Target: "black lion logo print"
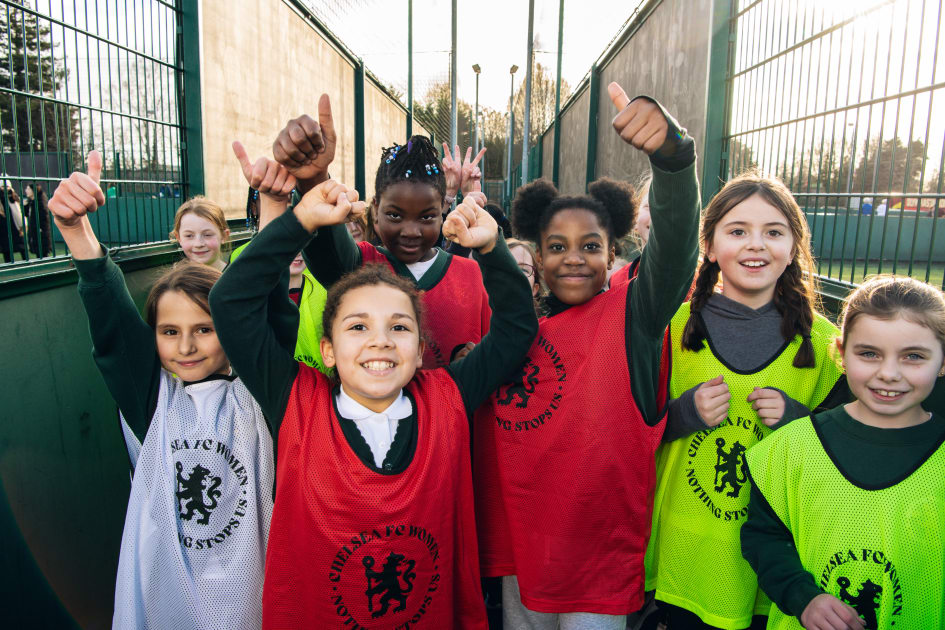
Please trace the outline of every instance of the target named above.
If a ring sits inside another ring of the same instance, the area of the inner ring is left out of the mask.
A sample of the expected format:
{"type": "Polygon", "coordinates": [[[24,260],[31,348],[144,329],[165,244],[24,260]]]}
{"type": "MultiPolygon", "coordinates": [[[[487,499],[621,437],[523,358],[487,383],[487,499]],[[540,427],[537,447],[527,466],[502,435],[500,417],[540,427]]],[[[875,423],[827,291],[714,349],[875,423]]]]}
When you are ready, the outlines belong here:
{"type": "Polygon", "coordinates": [[[848,590],[851,585],[850,579],[846,577],[841,577],[836,580],[840,588],[840,599],[845,603],[853,607],[858,615],[863,619],[867,630],[878,630],[877,614],[880,604],[879,599],[883,589],[868,579],[860,585],[859,591],[855,597],[848,590]]]}
{"type": "Polygon", "coordinates": [[[747,463],[745,459],[746,448],[738,442],[734,442],[729,451],[725,452],[724,447],[726,443],[724,439],[719,436],[716,440],[717,448],[717,463],[715,467],[715,491],[721,493],[727,485],[731,487],[731,491],[726,494],[730,497],[737,498],[743,485],[748,481],[747,463]]]}
{"type": "Polygon", "coordinates": [[[538,381],[537,376],[539,372],[539,367],[533,363],[530,359],[526,359],[513,376],[508,384],[502,386],[498,395],[503,395],[504,398],[496,400],[498,404],[506,406],[510,405],[516,396],[519,400],[515,407],[522,408],[527,407],[529,398],[534,391],[538,381]]]}
{"type": "Polygon", "coordinates": [[[377,618],[387,613],[392,599],[399,602],[392,612],[406,610],[407,596],[413,589],[413,579],[417,577],[414,571],[415,562],[407,558],[403,555],[391,552],[385,561],[382,570],[378,572],[373,570],[374,558],[370,556],[366,556],[362,559],[368,584],[368,588],[365,592],[368,598],[368,609],[372,614],[372,618],[377,618]],[[374,610],[374,595],[379,595],[379,610],[374,610]],[[403,571],[399,570],[402,565],[406,566],[403,571]]]}
{"type": "Polygon", "coordinates": [[[196,522],[200,524],[208,524],[211,512],[218,505],[217,500],[223,493],[218,488],[222,482],[220,477],[210,476],[210,471],[199,464],[195,465],[188,479],[182,475],[183,468],[181,463],[177,461],[177,488],[176,495],[181,518],[190,521],[197,511],[202,515],[196,522]],[[206,492],[208,502],[204,502],[204,492],[206,492]],[[180,505],[186,500],[184,507],[180,505]]]}

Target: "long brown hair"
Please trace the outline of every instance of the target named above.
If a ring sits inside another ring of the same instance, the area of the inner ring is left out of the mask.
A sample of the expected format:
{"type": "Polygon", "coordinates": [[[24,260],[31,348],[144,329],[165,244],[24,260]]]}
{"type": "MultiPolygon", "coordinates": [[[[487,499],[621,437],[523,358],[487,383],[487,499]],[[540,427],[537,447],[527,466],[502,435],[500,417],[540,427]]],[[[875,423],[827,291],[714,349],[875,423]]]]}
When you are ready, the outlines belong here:
{"type": "Polygon", "coordinates": [[[787,221],[793,238],[794,248],[792,260],[778,280],[775,289],[773,302],[782,317],[780,331],[785,340],[790,340],[799,334],[803,340],[793,360],[793,366],[800,368],[815,366],[815,357],[810,335],[816,310],[819,306],[814,263],[810,243],[810,232],[804,215],[789,190],[780,179],[749,172],[730,180],[712,200],[706,209],[703,219],[700,238],[704,254],[690,302],[690,316],[682,334],[682,348],[696,351],[703,349],[707,333],[700,312],[714,291],[720,277],[720,268],[717,262],[710,261],[707,253],[711,245],[714,232],[723,217],[738,204],[755,195],[759,196],[782,213],[787,221]]]}

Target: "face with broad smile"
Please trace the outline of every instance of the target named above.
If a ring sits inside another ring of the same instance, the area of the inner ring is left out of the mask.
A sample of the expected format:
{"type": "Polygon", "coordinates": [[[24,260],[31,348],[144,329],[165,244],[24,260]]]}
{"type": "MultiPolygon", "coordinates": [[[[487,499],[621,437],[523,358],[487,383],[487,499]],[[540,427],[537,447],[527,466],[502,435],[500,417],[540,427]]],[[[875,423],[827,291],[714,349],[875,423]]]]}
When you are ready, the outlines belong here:
{"type": "Polygon", "coordinates": [[[213,374],[229,374],[229,363],[219,342],[210,314],[184,293],[177,291],[167,291],[159,299],[157,304],[155,330],[158,356],[163,367],[187,382],[199,381],[213,374]]]}
{"type": "Polygon", "coordinates": [[[542,270],[542,276],[549,289],[558,299],[567,304],[575,305],[585,303],[600,292],[607,280],[607,271],[613,263],[615,256],[614,248],[609,242],[607,231],[600,223],[596,215],[586,208],[563,209],[554,214],[542,234],[538,253],[538,262],[542,270]]]}
{"type": "Polygon", "coordinates": [[[710,261],[718,263],[723,281],[723,295],[752,308],[759,308],[769,303],[773,298],[778,280],[793,259],[795,251],[793,236],[787,219],[782,212],[758,195],[753,195],[736,205],[721,218],[712,233],[706,254],[710,261]]]}
{"type": "Polygon", "coordinates": [[[374,210],[375,230],[385,247],[402,263],[409,264],[429,260],[435,253],[433,249],[439,238],[442,223],[443,197],[434,186],[426,183],[402,181],[385,188],[374,210]]]}
{"type": "Polygon", "coordinates": [[[867,425],[888,428],[900,428],[919,424],[928,418],[928,414],[921,408],[921,404],[932,391],[937,377],[945,365],[942,347],[932,330],[901,315],[894,319],[886,320],[860,314],[847,334],[845,345],[839,342],[848,383],[857,400],[846,407],[851,416],[867,425]]]}
{"type": "Polygon", "coordinates": [[[221,245],[226,235],[221,233],[215,224],[193,212],[189,212],[181,218],[179,230],[175,235],[186,257],[192,261],[211,266],[216,266],[221,260],[221,245]]]}
{"type": "Polygon", "coordinates": [[[332,325],[331,339],[323,338],[321,342],[322,355],[326,366],[335,368],[347,394],[360,404],[378,413],[385,409],[394,401],[422,363],[424,345],[420,338],[419,324],[410,297],[401,290],[385,284],[356,287],[343,295],[332,325]]]}

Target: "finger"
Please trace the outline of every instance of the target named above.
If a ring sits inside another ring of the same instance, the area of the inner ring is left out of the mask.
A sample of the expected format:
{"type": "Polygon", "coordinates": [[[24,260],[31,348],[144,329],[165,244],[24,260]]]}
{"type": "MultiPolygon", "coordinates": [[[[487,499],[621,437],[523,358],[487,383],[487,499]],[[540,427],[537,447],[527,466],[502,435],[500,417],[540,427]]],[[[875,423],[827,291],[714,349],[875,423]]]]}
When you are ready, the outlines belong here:
{"type": "Polygon", "coordinates": [[[723,395],[727,400],[732,396],[726,384],[721,384],[707,387],[703,386],[696,392],[701,394],[703,397],[708,398],[722,397],[723,395]]]}
{"type": "Polygon", "coordinates": [[[640,135],[645,137],[649,132],[649,135],[643,143],[641,147],[646,153],[651,154],[659,149],[665,143],[667,127],[662,122],[657,120],[644,128],[640,135]],[[650,129],[652,125],[652,131],[650,129]]]}
{"type": "Polygon", "coordinates": [[[275,192],[282,194],[288,177],[288,173],[285,169],[274,163],[270,162],[273,168],[275,175],[271,188],[275,192]]]}
{"type": "Polygon", "coordinates": [[[642,141],[638,141],[637,137],[640,132],[645,126],[647,122],[646,118],[642,116],[634,116],[623,128],[620,133],[621,138],[636,148],[642,148],[642,141]]]}
{"type": "Polygon", "coordinates": [[[465,196],[464,199],[469,199],[474,202],[483,209],[487,202],[488,201],[486,195],[480,191],[472,191],[465,196]]]}
{"type": "Polygon", "coordinates": [[[60,184],[60,190],[57,191],[54,198],[57,202],[55,205],[51,199],[49,206],[51,211],[62,220],[68,221],[73,219],[78,215],[86,214],[88,208],[80,202],[71,194],[71,190],[65,191],[60,195],[60,191],[64,187],[60,184]]]}
{"type": "Polygon", "coordinates": [[[453,158],[456,163],[460,164],[462,163],[460,149],[459,145],[458,144],[454,146],[454,153],[453,158]]]}
{"type": "Polygon", "coordinates": [[[366,211],[366,203],[362,201],[357,201],[352,203],[351,204],[351,208],[348,215],[349,219],[356,219],[361,217],[365,215],[366,211]]]}
{"type": "Polygon", "coordinates": [[[828,627],[838,630],[847,630],[851,627],[830,607],[829,609],[825,610],[823,616],[825,622],[830,625],[828,627]]]}
{"type": "Polygon", "coordinates": [[[462,215],[467,225],[473,225],[477,223],[477,212],[478,208],[473,204],[464,203],[457,207],[456,211],[462,215]]]}
{"type": "Polygon", "coordinates": [[[272,147],[273,157],[279,163],[289,168],[295,168],[302,165],[291,158],[282,147],[280,138],[277,138],[272,147]]]}
{"type": "Polygon", "coordinates": [[[273,147],[273,152],[275,159],[290,168],[302,166],[306,161],[306,156],[294,145],[286,130],[277,138],[276,144],[273,147]]]}
{"type": "Polygon", "coordinates": [[[348,200],[352,203],[359,202],[360,198],[358,190],[355,188],[349,188],[346,193],[348,200]]]}
{"type": "MultiPolygon", "coordinates": [[[[72,198],[76,203],[69,203],[69,207],[75,211],[80,213],[84,213],[96,209],[100,204],[93,194],[82,186],[73,186],[70,190],[72,198]]],[[[94,185],[89,177],[83,174],[78,174],[88,181],[89,186],[94,185]]]]}
{"type": "Polygon", "coordinates": [[[318,107],[318,120],[325,146],[326,149],[335,145],[337,140],[336,132],[334,126],[329,94],[322,94],[319,100],[318,107]]]}
{"type": "Polygon", "coordinates": [[[340,223],[349,213],[351,208],[351,204],[348,200],[345,192],[341,191],[337,196],[334,202],[334,206],[330,214],[334,219],[334,223],[340,223]]]}
{"type": "Polygon", "coordinates": [[[243,144],[239,141],[234,141],[231,146],[236,157],[240,165],[245,177],[249,178],[250,173],[252,166],[245,148],[243,144]]]}
{"type": "Polygon", "coordinates": [[[752,407],[757,411],[764,410],[776,410],[781,408],[782,406],[778,400],[772,399],[758,399],[752,403],[752,407]]]}
{"type": "Polygon", "coordinates": [[[630,102],[630,100],[621,86],[615,82],[611,82],[608,86],[608,92],[611,99],[617,110],[623,110],[630,102]]]}
{"type": "Polygon", "coordinates": [[[856,630],[860,630],[864,629],[866,625],[865,622],[851,606],[841,602],[839,606],[843,607],[838,611],[838,615],[844,623],[852,629],[856,630]]]}
{"type": "Polygon", "coordinates": [[[92,179],[90,176],[80,172],[76,172],[71,177],[74,185],[72,190],[76,198],[86,203],[90,210],[93,210],[105,203],[105,198],[97,181],[92,179]]]}
{"type": "Polygon", "coordinates": [[[97,186],[100,182],[100,178],[103,167],[103,163],[101,155],[97,150],[92,150],[87,157],[87,176],[92,179],[97,186]]]}
{"type": "Polygon", "coordinates": [[[319,151],[316,147],[321,145],[320,131],[316,123],[309,118],[306,120],[300,120],[299,124],[291,126],[288,130],[288,134],[297,151],[301,152],[305,158],[311,158],[317,155],[319,151]]]}
{"type": "Polygon", "coordinates": [[[463,164],[465,165],[469,165],[470,163],[472,152],[472,148],[470,145],[467,149],[464,159],[463,164]]]}
{"type": "Polygon", "coordinates": [[[722,374],[709,380],[703,384],[711,386],[718,385],[724,383],[724,378],[722,374]]]}
{"type": "Polygon", "coordinates": [[[444,155],[443,161],[445,162],[450,159],[451,159],[451,151],[447,143],[443,142],[442,144],[444,155]]]}
{"type": "Polygon", "coordinates": [[[727,402],[722,402],[721,404],[706,406],[701,415],[707,418],[715,418],[727,414],[728,408],[729,406],[727,402]]]}
{"type": "Polygon", "coordinates": [[[486,151],[486,147],[483,147],[478,153],[475,158],[472,162],[471,165],[476,167],[484,155],[486,151]]]}
{"type": "Polygon", "coordinates": [[[756,386],[746,399],[749,402],[760,399],[765,398],[771,398],[773,394],[780,395],[772,390],[764,388],[760,388],[756,386]]]}

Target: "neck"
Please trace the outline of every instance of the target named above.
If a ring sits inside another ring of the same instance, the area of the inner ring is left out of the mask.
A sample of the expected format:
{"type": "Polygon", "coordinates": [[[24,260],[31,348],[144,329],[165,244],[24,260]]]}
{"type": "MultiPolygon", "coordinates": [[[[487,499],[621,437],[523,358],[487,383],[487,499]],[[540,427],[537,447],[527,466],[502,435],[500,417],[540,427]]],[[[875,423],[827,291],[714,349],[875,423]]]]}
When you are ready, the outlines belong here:
{"type": "Polygon", "coordinates": [[[920,405],[916,405],[891,416],[887,416],[875,413],[858,400],[844,406],[845,411],[854,419],[868,426],[885,429],[897,429],[906,428],[922,424],[930,419],[931,415],[923,409],[920,405]]]}
{"type": "Polygon", "coordinates": [[[297,289],[301,287],[303,283],[303,273],[298,274],[290,275],[289,286],[290,289],[297,289]]]}
{"type": "Polygon", "coordinates": [[[220,271],[224,270],[226,266],[226,262],[224,261],[222,257],[218,257],[213,261],[209,263],[208,262],[208,266],[212,267],[220,271]]]}
{"type": "Polygon", "coordinates": [[[723,280],[722,294],[723,296],[755,310],[759,309],[767,305],[773,300],[775,289],[775,285],[756,291],[743,291],[733,288],[730,284],[726,282],[723,275],[722,282],[723,280]]]}
{"type": "Polygon", "coordinates": [[[374,413],[380,413],[387,409],[399,397],[403,390],[399,389],[388,396],[381,398],[370,398],[363,396],[355,391],[348,391],[342,383],[341,388],[343,393],[356,402],[374,413]]]}

